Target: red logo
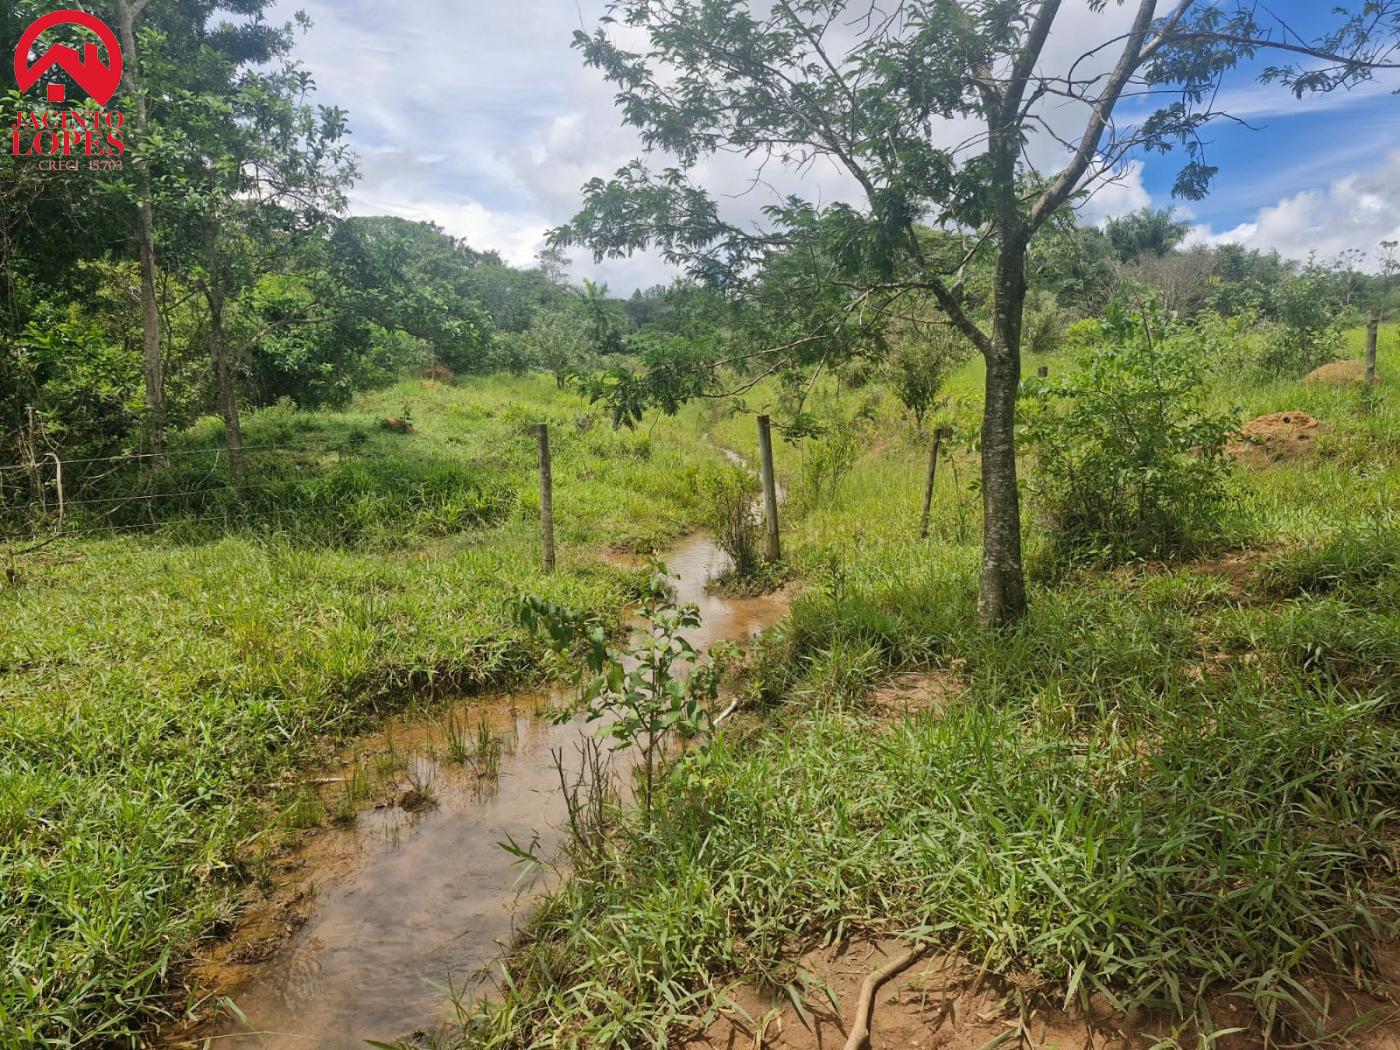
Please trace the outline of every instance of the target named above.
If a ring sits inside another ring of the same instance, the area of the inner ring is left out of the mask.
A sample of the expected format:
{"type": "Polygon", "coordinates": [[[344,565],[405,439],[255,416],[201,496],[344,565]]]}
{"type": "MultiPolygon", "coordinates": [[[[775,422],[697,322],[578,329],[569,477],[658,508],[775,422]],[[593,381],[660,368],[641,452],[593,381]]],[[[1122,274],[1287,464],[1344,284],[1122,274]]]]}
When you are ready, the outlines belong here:
{"type": "MultiPolygon", "coordinates": [[[[14,58],[14,71],[20,91],[29,90],[53,65],[58,65],[99,105],[105,105],[117,90],[122,75],[122,55],[117,39],[108,26],[92,15],[78,10],[59,10],[39,18],[28,28],[19,41],[14,58]],[[108,63],[101,62],[97,45],[86,43],[81,58],[75,49],[61,44],[54,44],[31,65],[28,61],[29,51],[44,31],[59,24],[75,24],[86,28],[97,34],[107,52],[108,63]]],[[[65,90],[63,84],[49,84],[46,98],[51,102],[64,102],[65,90]]]]}

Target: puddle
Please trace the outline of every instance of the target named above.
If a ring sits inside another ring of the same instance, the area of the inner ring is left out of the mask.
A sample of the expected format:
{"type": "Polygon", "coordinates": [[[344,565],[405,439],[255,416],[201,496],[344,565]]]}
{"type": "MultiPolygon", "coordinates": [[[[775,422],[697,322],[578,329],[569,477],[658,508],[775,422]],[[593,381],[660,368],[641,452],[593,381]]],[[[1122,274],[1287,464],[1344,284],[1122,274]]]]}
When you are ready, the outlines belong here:
{"type": "MultiPolygon", "coordinates": [[[[579,763],[574,744],[596,728],[578,718],[561,725],[537,716],[549,697],[524,694],[463,704],[454,723],[473,740],[483,722],[500,745],[498,777],[480,776],[470,763],[449,761],[444,716],[425,722],[394,721],[373,738],[363,739],[323,790],[329,805],[364,766],[392,764],[401,802],[362,812],[353,824],[316,833],[289,859],[268,902],[245,916],[234,936],[197,967],[196,976],[217,995],[230,998],[245,1017],[224,1019],[193,1033],[193,1040],[221,1048],[363,1048],[367,1039],[391,1041],[434,1031],[450,1019],[447,989],[479,990],[478,972],[497,957],[529,903],[522,897],[521,866],[499,845],[509,838],[525,846],[536,840],[546,855],[559,848],[565,811],[551,750],[563,749],[566,762],[579,763]]],[[[701,650],[723,640],[745,641],[780,619],[787,607],[783,597],[731,598],[706,592],[706,583],[725,568],[728,558],[706,537],[698,535],[662,555],[677,580],[677,601],[699,605],[702,625],[687,636],[701,650]]]]}

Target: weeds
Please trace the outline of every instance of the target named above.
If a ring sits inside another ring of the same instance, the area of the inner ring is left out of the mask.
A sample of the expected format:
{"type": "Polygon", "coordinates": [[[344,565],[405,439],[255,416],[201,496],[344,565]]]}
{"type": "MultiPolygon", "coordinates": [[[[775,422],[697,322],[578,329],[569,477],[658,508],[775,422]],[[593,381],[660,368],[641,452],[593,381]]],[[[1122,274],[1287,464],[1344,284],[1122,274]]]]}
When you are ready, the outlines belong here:
{"type": "Polygon", "coordinates": [[[741,581],[754,577],[761,567],[760,531],[754,505],[759,493],[758,481],[751,471],[741,466],[729,465],[712,468],[701,475],[701,493],[707,508],[707,523],[718,545],[731,558],[731,573],[741,581]]]}

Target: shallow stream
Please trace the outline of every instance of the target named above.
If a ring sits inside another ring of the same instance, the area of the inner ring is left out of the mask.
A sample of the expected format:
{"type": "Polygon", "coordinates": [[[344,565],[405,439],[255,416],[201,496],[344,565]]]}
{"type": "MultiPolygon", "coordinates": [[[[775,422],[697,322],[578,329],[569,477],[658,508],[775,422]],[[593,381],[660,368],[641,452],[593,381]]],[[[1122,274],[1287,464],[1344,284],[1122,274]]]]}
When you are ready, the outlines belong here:
{"type": "MultiPolygon", "coordinates": [[[[234,1003],[242,1018],[229,1015],[194,1034],[220,1048],[363,1048],[366,1039],[390,1041],[436,1030],[449,1019],[450,988],[467,995],[488,990],[480,971],[498,957],[539,886],[521,886],[522,866],[500,845],[509,839],[551,855],[558,849],[566,812],[552,750],[578,761],[575,745],[595,728],[578,717],[562,725],[538,716],[548,697],[516,694],[465,701],[456,712],[419,722],[396,720],[342,755],[345,776],[385,755],[401,766],[397,780],[422,786],[431,804],[406,792],[395,802],[362,812],[353,823],[312,834],[283,865],[268,903],[245,916],[234,936],[202,962],[196,976],[234,1003]],[[443,757],[444,726],[453,720],[474,736],[482,721],[504,745],[494,778],[443,757]]],[[[677,579],[677,601],[699,605],[702,625],[687,635],[699,651],[724,640],[745,641],[777,621],[787,609],[783,597],[731,598],[707,592],[706,585],[726,567],[727,558],[708,537],[696,535],[661,555],[677,579]]]]}

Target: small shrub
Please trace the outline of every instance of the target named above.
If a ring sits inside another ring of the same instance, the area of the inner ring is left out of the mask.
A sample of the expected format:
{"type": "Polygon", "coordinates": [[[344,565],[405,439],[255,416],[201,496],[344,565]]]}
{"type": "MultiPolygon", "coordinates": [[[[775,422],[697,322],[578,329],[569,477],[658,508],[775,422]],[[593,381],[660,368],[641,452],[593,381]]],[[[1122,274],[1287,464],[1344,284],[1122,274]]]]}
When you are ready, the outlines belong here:
{"type": "Polygon", "coordinates": [[[1103,322],[1095,318],[1085,318],[1074,322],[1065,329],[1063,343],[1064,348],[1078,352],[1102,345],[1105,339],[1103,322]]]}
{"type": "Polygon", "coordinates": [[[939,405],[938,396],[948,376],[967,356],[967,344],[947,328],[935,328],[921,333],[913,333],[895,342],[884,362],[883,373],[886,381],[900,402],[913,417],[917,429],[921,431],[927,412],[939,405]]]}
{"type": "Polygon", "coordinates": [[[651,564],[637,615],[645,627],[634,634],[627,648],[618,650],[608,647],[604,630],[586,614],[531,596],[522,596],[517,607],[517,620],[533,634],[547,634],[549,644],[561,659],[581,647],[583,658],[577,670],[588,721],[601,721],[600,733],[613,738],[615,750],[634,749],[640,753],[644,826],[650,832],[657,779],[667,757],[664,741],[673,736],[687,743],[713,727],[707,706],[718,696],[718,669],[712,657],[701,657],[685,636],[687,631],[701,626],[696,605],[675,606],[671,600],[671,578],[663,564],[651,564]],[[688,674],[678,673],[689,664],[688,674]]]}
{"type": "Polygon", "coordinates": [[[1172,332],[1166,319],[1153,306],[1129,317],[1115,311],[1108,321],[1114,344],[1082,352],[1074,373],[1032,387],[1027,398],[1025,440],[1037,461],[1030,488],[1039,516],[1049,532],[1054,560],[1072,563],[1105,562],[1177,555],[1218,536],[1227,504],[1229,467],[1223,450],[1234,425],[1233,415],[1210,412],[1204,403],[1214,344],[1185,331],[1172,332]]]}
{"type": "Polygon", "coordinates": [[[1031,298],[1024,312],[1021,345],[1023,351],[1031,356],[1053,353],[1064,345],[1066,334],[1065,318],[1052,294],[1040,293],[1031,298]]]}
{"type": "Polygon", "coordinates": [[[1324,274],[1312,266],[1302,274],[1283,281],[1274,293],[1274,304],[1279,324],[1267,341],[1257,363],[1259,370],[1270,377],[1298,378],[1338,358],[1343,341],[1342,332],[1324,274]]]}
{"type": "Polygon", "coordinates": [[[725,466],[708,471],[700,476],[700,488],[708,519],[707,523],[720,547],[731,558],[733,575],[742,579],[754,577],[761,569],[760,532],[754,509],[759,490],[757,478],[748,470],[739,466],[725,466]]]}

